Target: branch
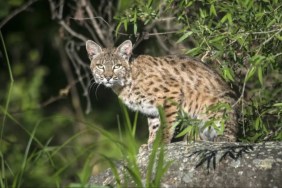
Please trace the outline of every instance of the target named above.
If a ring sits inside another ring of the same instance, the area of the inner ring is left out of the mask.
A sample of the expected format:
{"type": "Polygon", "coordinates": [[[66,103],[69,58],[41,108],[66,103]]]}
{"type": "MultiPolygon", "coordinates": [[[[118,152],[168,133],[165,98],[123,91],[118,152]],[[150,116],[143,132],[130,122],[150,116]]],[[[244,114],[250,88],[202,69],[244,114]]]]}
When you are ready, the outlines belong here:
{"type": "Polygon", "coordinates": [[[89,95],[88,94],[88,89],[90,85],[90,82],[89,77],[81,75],[80,67],[82,67],[85,72],[86,70],[84,65],[83,67],[80,63],[81,60],[79,58],[76,53],[75,49],[75,45],[73,41],[70,41],[66,44],[65,49],[65,50],[75,70],[75,72],[77,76],[83,91],[83,96],[86,98],[87,102],[86,113],[88,114],[91,110],[91,100],[89,95]],[[85,83],[84,84],[83,79],[84,77],[88,78],[87,82],[85,83]]]}
{"type": "MultiPolygon", "coordinates": [[[[156,34],[156,37],[161,47],[167,52],[171,52],[169,48],[165,45],[163,41],[158,34],[157,36],[156,34]]],[[[157,29],[155,28],[153,29],[154,33],[157,33],[157,29]]]]}
{"type": "Polygon", "coordinates": [[[0,29],[9,21],[18,14],[25,10],[31,5],[37,1],[39,0],[31,0],[29,1],[25,4],[19,8],[15,10],[4,19],[0,24],[0,29]]]}
{"type": "MultiPolygon", "coordinates": [[[[97,34],[103,43],[104,45],[105,43],[105,38],[98,24],[95,19],[91,19],[93,27],[95,30],[97,34]]],[[[89,6],[86,2],[86,0],[81,0],[82,6],[86,8],[85,9],[90,18],[94,18],[94,16],[92,12],[92,11],[89,6]]]]}
{"type": "Polygon", "coordinates": [[[83,41],[84,42],[88,39],[86,38],[82,35],[78,33],[72,29],[62,20],[58,22],[60,23],[59,24],[68,32],[73,36],[83,41]]]}

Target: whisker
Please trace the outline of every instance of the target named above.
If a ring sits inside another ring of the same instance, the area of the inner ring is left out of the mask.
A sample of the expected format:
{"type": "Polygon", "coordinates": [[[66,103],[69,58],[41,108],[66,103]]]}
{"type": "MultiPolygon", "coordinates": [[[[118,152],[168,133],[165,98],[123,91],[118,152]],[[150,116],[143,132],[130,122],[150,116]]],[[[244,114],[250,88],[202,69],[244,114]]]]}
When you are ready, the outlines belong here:
{"type": "Polygon", "coordinates": [[[88,93],[91,93],[92,87],[96,84],[94,78],[91,78],[90,81],[90,85],[88,89],[88,93]],[[93,82],[92,83],[92,81],[93,81],[93,82]]]}
{"type": "Polygon", "coordinates": [[[97,93],[98,89],[101,84],[99,83],[97,87],[96,86],[95,95],[95,96],[98,101],[98,97],[97,93]]]}
{"type": "Polygon", "coordinates": [[[99,86],[100,88],[101,83],[96,83],[94,78],[92,78],[91,77],[90,82],[92,82],[89,87],[88,90],[89,93],[91,93],[93,88],[94,88],[95,85],[96,87],[95,92],[95,96],[98,101],[98,97],[97,93],[99,86]]]}
{"type": "Polygon", "coordinates": [[[92,92],[93,88],[97,85],[98,85],[98,84],[94,82],[91,86],[91,88],[90,92],[92,92]]]}

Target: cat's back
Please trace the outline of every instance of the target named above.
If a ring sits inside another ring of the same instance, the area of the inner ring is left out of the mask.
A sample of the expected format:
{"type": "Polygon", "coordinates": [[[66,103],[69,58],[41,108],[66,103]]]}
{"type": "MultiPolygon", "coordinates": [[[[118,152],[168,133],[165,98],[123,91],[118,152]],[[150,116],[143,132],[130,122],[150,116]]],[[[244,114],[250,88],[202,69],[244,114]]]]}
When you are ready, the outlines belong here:
{"type": "Polygon", "coordinates": [[[183,85],[187,85],[189,87],[194,90],[202,90],[203,92],[210,91],[218,92],[220,91],[229,90],[228,86],[217,72],[203,63],[194,59],[185,56],[171,55],[167,56],[155,57],[147,55],[138,55],[133,61],[133,67],[135,67],[135,70],[143,75],[150,75],[159,76],[162,80],[166,80],[172,78],[176,80],[183,85]]]}
{"type": "Polygon", "coordinates": [[[192,75],[199,73],[199,74],[204,73],[208,74],[209,76],[211,75],[216,77],[217,73],[209,67],[203,63],[195,59],[186,56],[180,55],[172,55],[156,57],[151,56],[147,55],[140,55],[133,59],[133,66],[137,66],[138,68],[142,67],[144,69],[150,68],[149,69],[153,68],[157,70],[161,69],[162,70],[167,68],[168,69],[172,69],[174,70],[173,75],[174,73],[178,74],[180,72],[187,72],[192,75]]]}

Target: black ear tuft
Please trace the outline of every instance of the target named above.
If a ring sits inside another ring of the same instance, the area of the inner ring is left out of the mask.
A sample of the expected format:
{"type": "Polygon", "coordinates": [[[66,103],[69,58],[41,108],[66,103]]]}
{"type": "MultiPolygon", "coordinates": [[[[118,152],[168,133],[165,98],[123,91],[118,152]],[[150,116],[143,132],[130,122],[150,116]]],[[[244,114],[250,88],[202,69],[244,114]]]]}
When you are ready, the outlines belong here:
{"type": "Polygon", "coordinates": [[[86,43],[86,49],[90,59],[92,59],[96,56],[100,54],[102,52],[102,48],[97,44],[93,41],[91,40],[87,40],[86,43]]]}

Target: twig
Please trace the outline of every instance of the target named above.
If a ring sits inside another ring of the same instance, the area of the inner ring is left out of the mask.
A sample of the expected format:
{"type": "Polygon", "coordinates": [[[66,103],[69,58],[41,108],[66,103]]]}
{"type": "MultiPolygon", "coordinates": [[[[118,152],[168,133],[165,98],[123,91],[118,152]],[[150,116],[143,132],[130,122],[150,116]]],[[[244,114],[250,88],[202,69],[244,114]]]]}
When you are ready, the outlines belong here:
{"type": "Polygon", "coordinates": [[[73,54],[77,54],[76,53],[74,49],[74,43],[73,41],[69,41],[66,45],[65,50],[66,51],[71,62],[75,70],[75,72],[78,78],[78,80],[83,90],[83,97],[84,95],[87,101],[87,104],[86,113],[89,113],[91,110],[91,103],[90,96],[86,93],[88,93],[89,81],[85,84],[83,81],[83,76],[81,76],[81,72],[80,69],[79,64],[76,63],[78,59],[75,57],[78,57],[73,54]]]}
{"type": "MultiPolygon", "coordinates": [[[[60,94],[54,97],[49,98],[49,99],[41,104],[40,107],[41,108],[44,107],[45,107],[61,99],[65,98],[65,95],[61,95],[61,92],[60,94]]],[[[32,109],[35,110],[40,108],[35,108],[36,109],[32,109]]]]}
{"type": "Polygon", "coordinates": [[[263,141],[267,141],[274,135],[282,130],[282,127],[280,127],[277,129],[278,130],[272,131],[267,135],[263,138],[263,141]]]}
{"type": "Polygon", "coordinates": [[[98,37],[97,39],[95,32],[94,34],[93,30],[90,25],[86,22],[85,25],[86,28],[90,34],[92,39],[95,41],[98,41],[98,37]]]}
{"type": "MultiPolygon", "coordinates": [[[[83,18],[73,18],[73,17],[70,19],[77,20],[85,20],[100,19],[111,29],[109,30],[116,32],[116,33],[121,35],[128,36],[133,35],[131,34],[125,33],[117,31],[113,29],[110,28],[112,28],[109,23],[100,16],[93,16],[95,17],[83,18]]],[[[171,31],[164,32],[160,32],[154,31],[156,32],[150,33],[146,32],[146,35],[149,36],[163,35],[172,34],[179,33],[179,30],[173,30],[171,31]]]]}
{"type": "MultiPolygon", "coordinates": [[[[246,82],[246,77],[247,77],[250,70],[250,66],[247,71],[246,76],[245,76],[242,90],[241,94],[237,101],[232,105],[232,109],[233,108],[243,99],[245,91],[247,80],[246,82]]],[[[245,128],[244,113],[243,115],[243,122],[242,120],[243,126],[242,124],[243,130],[243,134],[245,137],[246,131],[245,133],[245,128]]],[[[244,108],[244,103],[242,102],[241,109],[242,113],[244,108]]]]}
{"type": "MultiPolygon", "coordinates": [[[[156,37],[160,45],[166,52],[170,52],[170,51],[166,46],[163,41],[158,34],[157,36],[156,34],[156,37]]],[[[153,30],[154,33],[157,33],[157,29],[155,27],[153,30]]]]}
{"type": "MultiPolygon", "coordinates": [[[[103,43],[104,45],[105,43],[105,38],[98,24],[95,19],[91,19],[93,27],[97,33],[97,34],[103,43]]],[[[85,9],[90,18],[93,18],[94,16],[92,12],[92,11],[89,6],[86,2],[86,0],[81,0],[82,6],[86,8],[85,9]]]]}
{"type": "Polygon", "coordinates": [[[9,21],[18,14],[25,10],[26,9],[31,5],[37,1],[39,0],[31,0],[29,1],[25,4],[19,8],[15,10],[4,19],[0,24],[0,29],[9,21]]]}
{"type": "Polygon", "coordinates": [[[77,20],[81,20],[79,21],[83,20],[87,20],[98,19],[102,20],[102,22],[104,22],[110,29],[111,27],[111,26],[103,17],[99,16],[92,16],[94,17],[80,18],[76,18],[70,17],[70,19],[77,20]]]}
{"type": "MultiPolygon", "coordinates": [[[[80,101],[79,94],[77,87],[68,87],[64,90],[61,90],[59,94],[64,96],[66,94],[71,93],[70,97],[72,102],[73,108],[78,119],[84,119],[84,116],[80,101]]],[[[71,69],[70,64],[67,57],[65,52],[63,48],[63,45],[61,39],[57,38],[56,39],[56,46],[58,49],[62,62],[61,64],[64,72],[65,72],[66,77],[69,84],[73,83],[75,80],[75,78],[71,69]]],[[[78,124],[77,128],[79,129],[77,130],[82,130],[86,127],[82,124],[78,124]]]]}
{"type": "Polygon", "coordinates": [[[52,0],[48,0],[49,2],[50,7],[51,11],[52,19],[55,19],[57,17],[56,13],[55,9],[56,11],[56,7],[55,4],[52,0]]]}
{"type": "Polygon", "coordinates": [[[85,42],[87,39],[88,38],[86,38],[82,35],[76,32],[72,29],[62,20],[58,22],[60,23],[60,25],[73,36],[85,42]]]}
{"type": "MultiPolygon", "coordinates": [[[[40,104],[40,108],[45,107],[59,100],[64,98],[68,95],[70,91],[76,84],[80,82],[80,80],[73,80],[71,81],[70,81],[68,85],[64,88],[59,90],[59,92],[57,96],[53,96],[49,98],[49,99],[44,102],[40,104]]],[[[87,75],[83,76],[82,75],[82,79],[87,78],[87,75]]],[[[35,110],[38,108],[33,109],[35,110]]]]}
{"type": "MultiPolygon", "coordinates": [[[[210,55],[210,50],[207,50],[203,56],[201,57],[201,61],[204,62],[205,62],[206,57],[210,55]]],[[[219,63],[220,65],[220,63],[217,59],[217,63],[219,63]]]]}
{"type": "Polygon", "coordinates": [[[241,101],[244,96],[245,89],[246,85],[246,81],[244,81],[241,95],[240,96],[236,102],[231,106],[234,107],[241,101]]]}
{"type": "Polygon", "coordinates": [[[275,57],[279,57],[278,56],[282,55],[282,51],[281,53],[275,54],[274,58],[275,57]]]}
{"type": "Polygon", "coordinates": [[[179,33],[179,30],[174,30],[174,31],[160,32],[148,33],[149,36],[162,35],[172,34],[179,33]]]}
{"type": "Polygon", "coordinates": [[[144,40],[146,34],[142,33],[140,34],[139,35],[138,33],[137,38],[133,46],[133,50],[134,49],[144,40]]]}
{"type": "Polygon", "coordinates": [[[60,6],[59,10],[58,19],[61,20],[63,15],[64,1],[65,0],[60,0],[60,6]]]}
{"type": "Polygon", "coordinates": [[[278,31],[269,38],[263,42],[264,43],[260,46],[263,46],[271,40],[271,39],[282,31],[282,29],[281,27],[278,31]]]}

